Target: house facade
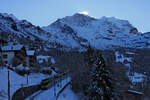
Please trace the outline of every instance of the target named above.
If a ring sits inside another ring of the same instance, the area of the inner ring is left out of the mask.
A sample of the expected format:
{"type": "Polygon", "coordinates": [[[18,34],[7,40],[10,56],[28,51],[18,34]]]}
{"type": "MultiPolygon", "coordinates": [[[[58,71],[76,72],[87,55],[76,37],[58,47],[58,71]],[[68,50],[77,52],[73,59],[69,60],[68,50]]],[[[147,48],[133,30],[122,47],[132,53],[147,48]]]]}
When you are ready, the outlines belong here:
{"type": "MultiPolygon", "coordinates": [[[[1,49],[1,55],[4,63],[7,64],[12,64],[14,59],[14,57],[15,57],[23,61],[23,57],[21,56],[25,56],[25,47],[22,45],[9,45],[5,46],[2,46],[1,49]]],[[[18,62],[19,64],[19,61],[18,62]]]]}
{"type": "Polygon", "coordinates": [[[35,55],[35,51],[34,50],[28,51],[27,51],[23,45],[17,44],[19,45],[12,45],[2,46],[1,49],[0,55],[2,59],[2,61],[6,64],[12,64],[14,66],[18,66],[16,65],[22,64],[28,66],[32,65],[29,63],[35,62],[30,60],[31,58],[35,58],[34,53],[35,55]]]}
{"type": "Polygon", "coordinates": [[[146,86],[147,80],[147,76],[145,74],[134,72],[132,75],[128,76],[132,84],[130,86],[131,88],[142,89],[146,86]]]}
{"type": "Polygon", "coordinates": [[[12,51],[8,51],[10,52],[2,52],[1,57],[2,55],[3,62],[6,64],[12,64],[12,61],[14,57],[15,53],[12,51]]]}
{"type": "Polygon", "coordinates": [[[27,50],[26,53],[27,54],[26,59],[26,65],[29,66],[34,66],[34,64],[36,61],[36,55],[35,57],[36,53],[35,55],[35,50],[27,50]]]}

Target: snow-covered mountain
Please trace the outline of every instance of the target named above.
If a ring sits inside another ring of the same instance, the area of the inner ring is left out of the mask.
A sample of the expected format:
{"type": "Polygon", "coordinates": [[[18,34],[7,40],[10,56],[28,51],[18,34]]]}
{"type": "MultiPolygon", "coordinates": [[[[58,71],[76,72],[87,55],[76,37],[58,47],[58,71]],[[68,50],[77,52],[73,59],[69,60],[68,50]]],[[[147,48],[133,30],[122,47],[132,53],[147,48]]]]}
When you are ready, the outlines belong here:
{"type": "Polygon", "coordinates": [[[48,40],[51,36],[51,34],[50,33],[45,31],[38,26],[33,25],[29,22],[25,20],[21,20],[17,19],[14,15],[5,13],[0,13],[0,40],[2,40],[6,41],[10,44],[15,43],[23,44],[28,47],[31,48],[35,47],[40,48],[44,48],[49,46],[48,40]]]}
{"type": "Polygon", "coordinates": [[[0,13],[0,32],[1,38],[6,38],[6,40],[14,41],[18,41],[18,39],[24,41],[31,40],[28,42],[33,42],[36,40],[44,41],[44,43],[51,44],[51,46],[55,47],[66,48],[70,49],[83,50],[90,44],[94,47],[98,49],[111,49],[115,47],[123,47],[144,48],[149,48],[150,46],[150,40],[149,42],[150,37],[150,33],[146,33],[144,34],[137,32],[136,33],[136,34],[131,33],[132,30],[135,29],[127,20],[122,20],[112,17],[103,17],[99,19],[86,15],[77,13],[72,16],[67,16],[63,18],[57,20],[53,23],[45,27],[41,27],[33,25],[29,22],[25,20],[19,20],[14,16],[12,14],[0,13]]]}
{"type": "Polygon", "coordinates": [[[149,43],[150,33],[144,34],[137,32],[137,34],[134,34],[130,33],[132,29],[136,29],[126,20],[122,20],[112,17],[102,17],[101,19],[97,19],[89,16],[77,13],[72,16],[68,16],[58,20],[46,27],[43,27],[43,29],[47,31],[52,33],[52,35],[50,38],[50,40],[59,42],[61,44],[70,46],[75,47],[81,46],[82,47],[88,45],[86,44],[90,44],[94,47],[100,49],[110,49],[113,47],[131,47],[144,48],[142,47],[149,48],[150,46],[149,47],[149,43]]]}
{"type": "Polygon", "coordinates": [[[0,13],[0,30],[6,32],[12,33],[17,35],[20,36],[25,37],[30,36],[30,38],[34,39],[35,37],[39,38],[43,40],[47,40],[50,36],[50,33],[46,32],[43,30],[38,26],[33,25],[29,22],[25,20],[18,20],[14,15],[5,13],[0,13]]]}

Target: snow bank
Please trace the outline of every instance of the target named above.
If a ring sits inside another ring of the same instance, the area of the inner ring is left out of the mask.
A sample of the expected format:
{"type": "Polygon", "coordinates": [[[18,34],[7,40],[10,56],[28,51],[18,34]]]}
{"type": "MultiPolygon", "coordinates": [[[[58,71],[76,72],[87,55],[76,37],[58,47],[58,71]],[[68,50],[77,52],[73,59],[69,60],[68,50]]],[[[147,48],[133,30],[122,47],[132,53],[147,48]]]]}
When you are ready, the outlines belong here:
{"type": "Polygon", "coordinates": [[[77,96],[71,89],[69,85],[62,93],[59,97],[58,100],[78,100],[77,96]]]}
{"type": "Polygon", "coordinates": [[[50,56],[46,56],[40,55],[36,57],[38,58],[37,59],[39,63],[43,63],[45,60],[47,63],[49,58],[50,60],[50,56]]]}
{"type": "MultiPolygon", "coordinates": [[[[12,98],[13,93],[18,89],[22,87],[21,85],[22,85],[27,82],[26,81],[24,78],[24,77],[21,76],[10,70],[9,73],[10,71],[10,95],[12,98]]],[[[2,91],[6,93],[7,93],[8,89],[8,69],[6,68],[2,68],[4,69],[0,69],[0,91],[2,91]]],[[[3,99],[5,100],[5,98],[3,99]]],[[[7,97],[7,94],[6,95],[7,97]]]]}
{"type": "Polygon", "coordinates": [[[35,53],[35,51],[33,50],[30,50],[26,51],[26,52],[28,56],[33,56],[35,53]]]}
{"type": "MultiPolygon", "coordinates": [[[[20,88],[24,86],[27,86],[38,84],[42,81],[40,80],[42,80],[49,77],[49,75],[46,75],[39,73],[30,74],[28,77],[28,85],[27,84],[27,76],[21,76],[18,74],[10,70],[9,69],[10,75],[10,95],[12,98],[13,93],[20,88]]],[[[0,68],[0,100],[1,100],[2,97],[2,100],[7,100],[8,83],[8,69],[6,68],[0,68]]]]}
{"type": "Polygon", "coordinates": [[[51,58],[51,63],[54,64],[55,64],[55,59],[53,58],[51,58]]]}
{"type": "Polygon", "coordinates": [[[120,54],[117,50],[115,53],[116,58],[116,62],[124,63],[126,59],[127,62],[132,62],[132,58],[128,57],[126,57],[122,54],[120,54]]]}
{"type": "Polygon", "coordinates": [[[37,55],[39,56],[36,57],[39,63],[43,63],[45,60],[47,63],[50,58],[51,63],[54,64],[56,63],[54,58],[50,56],[37,55]]]}

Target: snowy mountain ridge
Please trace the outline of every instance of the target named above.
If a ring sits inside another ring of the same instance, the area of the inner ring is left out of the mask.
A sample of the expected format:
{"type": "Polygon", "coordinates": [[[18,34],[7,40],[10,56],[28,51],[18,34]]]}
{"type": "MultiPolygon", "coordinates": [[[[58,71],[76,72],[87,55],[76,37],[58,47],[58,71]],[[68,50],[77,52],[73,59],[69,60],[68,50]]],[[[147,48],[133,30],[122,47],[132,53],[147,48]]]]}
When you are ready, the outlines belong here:
{"type": "Polygon", "coordinates": [[[150,37],[150,33],[147,33],[143,34],[138,32],[138,29],[136,33],[131,33],[131,30],[136,29],[135,27],[130,24],[127,20],[122,20],[112,17],[103,17],[99,19],[94,18],[87,15],[77,13],[72,16],[67,16],[63,18],[57,20],[53,23],[45,27],[41,27],[33,25],[29,22],[25,20],[19,20],[13,15],[12,14],[0,13],[0,32],[6,32],[10,34],[12,34],[8,36],[9,39],[13,39],[22,38],[27,39],[29,36],[32,41],[33,41],[37,38],[40,40],[44,41],[49,44],[55,44],[52,46],[56,47],[56,44],[60,46],[58,47],[65,48],[79,50],[85,50],[86,46],[90,44],[94,47],[98,49],[111,49],[115,47],[121,47],[142,48],[150,48],[150,40],[149,42],[150,37]]]}
{"type": "MultiPolygon", "coordinates": [[[[111,49],[114,47],[130,47],[141,48],[146,47],[144,48],[149,48],[149,44],[148,39],[150,38],[148,33],[147,36],[146,34],[147,38],[145,38],[145,34],[142,34],[138,32],[135,34],[130,33],[133,28],[134,30],[134,26],[133,26],[126,20],[122,20],[112,17],[103,17],[100,19],[93,18],[89,16],[77,13],[72,16],[68,16],[64,18],[58,20],[46,27],[43,27],[43,29],[49,32],[53,33],[53,39],[56,35],[57,38],[62,38],[62,34],[64,38],[63,38],[64,42],[66,40],[65,38],[70,39],[70,37],[68,37],[68,31],[69,31],[69,35],[71,35],[71,33],[76,33],[76,35],[78,38],[82,38],[84,40],[81,44],[85,46],[88,44],[90,44],[94,47],[98,49],[111,49]],[[71,28],[66,28],[66,26],[70,27],[71,28]],[[69,30],[72,30],[72,32],[70,31],[69,30]]],[[[76,44],[71,44],[74,45],[76,44]]]]}
{"type": "Polygon", "coordinates": [[[43,40],[49,39],[46,37],[50,37],[50,33],[46,32],[39,27],[40,26],[35,26],[31,24],[31,23],[25,20],[18,20],[13,14],[1,13],[0,14],[0,30],[4,32],[13,33],[15,35],[17,35],[21,37],[25,37],[26,38],[28,36],[30,36],[31,39],[35,39],[33,38],[37,37],[35,38],[39,38],[43,40]]]}

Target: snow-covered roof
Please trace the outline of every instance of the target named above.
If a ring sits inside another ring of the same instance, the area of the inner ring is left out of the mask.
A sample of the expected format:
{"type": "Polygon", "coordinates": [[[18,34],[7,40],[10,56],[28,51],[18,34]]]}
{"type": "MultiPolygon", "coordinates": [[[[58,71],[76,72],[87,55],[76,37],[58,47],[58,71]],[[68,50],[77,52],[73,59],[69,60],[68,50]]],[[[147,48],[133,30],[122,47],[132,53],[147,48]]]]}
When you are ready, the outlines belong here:
{"type": "Polygon", "coordinates": [[[37,59],[47,59],[51,57],[49,56],[47,56],[39,55],[38,54],[37,59]]]}
{"type": "Polygon", "coordinates": [[[128,90],[128,92],[129,92],[142,95],[145,93],[133,90],[128,90]]]}
{"type": "Polygon", "coordinates": [[[2,46],[1,49],[3,51],[14,51],[21,50],[23,47],[23,45],[17,44],[19,45],[14,45],[2,46]]]}
{"type": "Polygon", "coordinates": [[[35,50],[27,50],[26,52],[28,56],[34,56],[35,52],[35,50]]]}

